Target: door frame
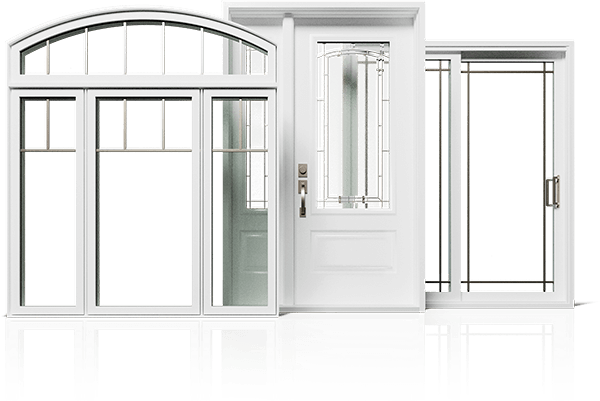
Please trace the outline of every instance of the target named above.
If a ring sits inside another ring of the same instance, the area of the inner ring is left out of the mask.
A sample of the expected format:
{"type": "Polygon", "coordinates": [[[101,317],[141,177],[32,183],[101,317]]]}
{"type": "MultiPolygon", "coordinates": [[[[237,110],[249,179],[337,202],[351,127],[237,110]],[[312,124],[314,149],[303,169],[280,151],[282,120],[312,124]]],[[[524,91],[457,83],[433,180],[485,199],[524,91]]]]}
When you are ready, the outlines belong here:
{"type": "Polygon", "coordinates": [[[452,288],[451,292],[441,293],[427,292],[427,308],[572,308],[574,304],[574,238],[573,234],[574,198],[574,159],[573,146],[574,136],[573,107],[574,93],[573,42],[426,42],[427,59],[450,59],[451,79],[451,112],[450,139],[451,149],[450,202],[450,249],[449,265],[452,288]],[[495,62],[506,61],[554,61],[554,174],[561,177],[560,209],[555,209],[554,218],[554,291],[542,293],[520,292],[487,292],[467,293],[461,292],[460,284],[461,278],[461,158],[466,156],[461,154],[461,99],[460,95],[461,81],[461,61],[486,61],[495,62]]]}

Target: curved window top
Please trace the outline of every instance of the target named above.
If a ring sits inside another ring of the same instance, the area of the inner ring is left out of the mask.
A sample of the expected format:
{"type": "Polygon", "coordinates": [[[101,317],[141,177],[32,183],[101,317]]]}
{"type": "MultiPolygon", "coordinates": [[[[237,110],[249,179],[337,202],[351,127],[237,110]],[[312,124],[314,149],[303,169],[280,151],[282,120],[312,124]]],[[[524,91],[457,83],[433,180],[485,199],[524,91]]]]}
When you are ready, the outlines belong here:
{"type": "Polygon", "coordinates": [[[275,45],[237,24],[191,14],[165,11],[130,10],[96,14],[56,24],[29,35],[11,44],[11,76],[33,76],[38,75],[67,76],[185,75],[189,76],[208,75],[258,75],[274,77],[275,45]]]}

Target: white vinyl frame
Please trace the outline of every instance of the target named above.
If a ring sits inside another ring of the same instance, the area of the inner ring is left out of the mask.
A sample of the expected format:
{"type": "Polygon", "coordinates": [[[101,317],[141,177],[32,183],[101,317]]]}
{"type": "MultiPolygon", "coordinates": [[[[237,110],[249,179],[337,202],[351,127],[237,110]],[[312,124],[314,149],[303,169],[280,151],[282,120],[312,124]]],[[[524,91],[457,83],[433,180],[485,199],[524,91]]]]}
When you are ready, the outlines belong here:
{"type": "MultiPolygon", "coordinates": [[[[176,315],[201,316],[202,263],[201,228],[200,219],[203,182],[200,168],[202,164],[200,147],[202,128],[200,121],[202,110],[201,99],[206,88],[231,88],[227,96],[237,96],[245,88],[268,98],[272,108],[270,127],[275,130],[275,91],[277,87],[277,49],[275,44],[241,25],[192,12],[152,8],[127,8],[92,12],[59,20],[21,36],[8,44],[9,131],[8,140],[8,229],[9,235],[8,258],[8,316],[35,315],[62,315],[75,314],[89,316],[132,315],[176,315]],[[194,136],[194,223],[198,229],[194,229],[195,270],[193,305],[188,307],[104,307],[95,305],[95,189],[95,101],[95,97],[138,97],[144,96],[171,97],[192,97],[194,102],[194,131],[200,133],[194,136]],[[77,254],[77,307],[20,307],[20,290],[19,274],[20,258],[20,167],[19,96],[47,98],[58,96],[77,97],[77,167],[77,211],[78,215],[77,254]],[[152,20],[181,23],[209,28],[240,39],[268,52],[267,75],[31,75],[20,75],[21,52],[32,45],[69,31],[99,24],[132,20],[152,20]]],[[[269,308],[238,312],[234,309],[223,309],[217,314],[277,314],[276,277],[272,274],[269,283],[269,308]]],[[[269,216],[269,230],[274,233],[278,201],[277,187],[273,184],[269,191],[273,209],[269,216]]],[[[269,237],[269,269],[276,269],[276,236],[269,237]]],[[[275,131],[269,150],[273,156],[268,167],[275,173],[276,154],[275,131]]],[[[276,174],[272,172],[272,180],[276,180],[276,174]]]]}
{"type": "Polygon", "coordinates": [[[9,212],[8,221],[9,232],[8,261],[8,281],[9,285],[8,298],[9,311],[7,316],[30,315],[80,315],[84,313],[84,207],[84,193],[83,189],[84,181],[84,101],[83,90],[68,90],[52,89],[50,90],[12,90],[10,96],[9,133],[8,138],[8,183],[9,187],[8,208],[9,212]],[[21,129],[21,98],[30,98],[53,99],[51,98],[64,97],[75,98],[76,104],[76,234],[77,241],[76,248],[76,306],[22,306],[20,300],[21,285],[20,268],[20,243],[21,239],[20,230],[20,194],[21,188],[20,171],[21,167],[20,163],[21,151],[20,145],[21,129]]]}
{"type": "Polygon", "coordinates": [[[276,341],[277,337],[275,320],[206,320],[202,321],[202,372],[200,382],[200,386],[202,390],[202,394],[210,394],[210,387],[212,374],[211,367],[212,367],[210,355],[211,347],[211,337],[210,332],[213,330],[265,330],[267,333],[267,353],[266,357],[267,381],[267,394],[275,394],[275,371],[276,367],[275,354],[276,341]]]}
{"type": "Polygon", "coordinates": [[[87,286],[86,296],[87,306],[87,313],[91,315],[102,314],[114,315],[123,314],[143,315],[182,314],[196,315],[200,313],[200,248],[201,244],[200,227],[200,196],[202,185],[200,174],[201,153],[200,140],[200,99],[199,90],[191,90],[187,89],[177,90],[156,89],[150,90],[93,90],[87,91],[87,106],[86,155],[87,159],[86,168],[86,256],[87,262],[86,266],[87,286]],[[96,233],[97,189],[96,152],[97,98],[124,98],[128,99],[143,98],[191,98],[192,106],[192,210],[192,284],[192,304],[188,306],[101,306],[96,304],[96,293],[97,289],[96,278],[97,264],[96,246],[97,242],[96,233]]]}
{"type": "Polygon", "coordinates": [[[274,90],[264,89],[252,89],[224,90],[203,90],[203,141],[204,157],[202,166],[204,187],[203,204],[203,217],[204,215],[202,249],[203,257],[203,314],[208,315],[277,315],[279,308],[277,300],[277,198],[277,167],[276,112],[276,98],[274,90]],[[213,146],[212,139],[212,98],[224,99],[263,98],[267,100],[268,108],[268,182],[268,244],[267,289],[268,297],[266,306],[212,306],[213,295],[212,286],[212,153],[213,146]]]}
{"type": "Polygon", "coordinates": [[[446,293],[426,292],[427,308],[574,308],[574,247],[573,232],[574,168],[573,77],[573,42],[426,42],[427,59],[439,59],[450,60],[451,77],[450,81],[450,121],[451,168],[449,185],[450,191],[450,256],[449,260],[451,291],[446,293]],[[467,61],[507,62],[512,61],[552,61],[554,65],[554,174],[561,176],[561,204],[554,214],[554,292],[461,292],[461,156],[461,125],[461,63],[467,61]]]}
{"type": "MultiPolygon", "coordinates": [[[[295,151],[295,93],[296,25],[328,20],[327,25],[360,23],[373,25],[375,33],[377,21],[383,19],[394,19],[403,26],[411,21],[413,25],[414,45],[411,55],[414,61],[411,65],[414,85],[411,102],[415,109],[410,113],[410,128],[414,145],[411,159],[414,173],[412,177],[414,191],[406,197],[412,208],[410,259],[412,264],[418,267],[419,305],[418,311],[425,310],[425,244],[424,240],[425,212],[424,208],[425,190],[425,142],[424,138],[425,108],[424,92],[425,74],[425,2],[352,2],[348,3],[320,2],[301,3],[296,1],[283,3],[261,2],[246,3],[240,2],[224,2],[224,14],[229,20],[242,23],[257,32],[262,27],[279,39],[277,64],[278,72],[278,129],[280,133],[279,164],[279,226],[280,238],[278,258],[279,271],[278,295],[281,312],[321,312],[334,311],[330,308],[310,307],[299,307],[295,305],[294,295],[295,275],[295,217],[298,213],[297,172],[294,159],[295,151]],[[278,31],[273,30],[279,25],[278,31]]],[[[385,308],[369,308],[368,311],[390,311],[385,308]]],[[[354,308],[335,311],[366,311],[354,308]]],[[[386,35],[372,34],[380,39],[386,35]]]]}
{"type": "MultiPolygon", "coordinates": [[[[201,349],[200,328],[202,321],[196,320],[190,320],[174,319],[164,320],[142,319],[133,321],[129,320],[120,321],[100,319],[93,319],[95,320],[84,321],[84,347],[86,365],[84,373],[85,394],[95,394],[94,371],[95,351],[95,335],[97,330],[186,330],[190,332],[190,393],[192,396],[200,394],[201,349]]],[[[142,369],[145,367],[133,365],[132,369],[142,369]]],[[[102,377],[102,371],[99,371],[100,377],[102,377]]]]}

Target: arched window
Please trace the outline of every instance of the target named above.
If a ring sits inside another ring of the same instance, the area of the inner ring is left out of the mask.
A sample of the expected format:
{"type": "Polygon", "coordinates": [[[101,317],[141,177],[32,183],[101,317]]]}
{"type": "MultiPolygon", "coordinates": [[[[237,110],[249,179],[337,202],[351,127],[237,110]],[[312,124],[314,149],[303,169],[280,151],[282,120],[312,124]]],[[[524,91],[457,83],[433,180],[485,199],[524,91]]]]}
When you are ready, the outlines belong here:
{"type": "Polygon", "coordinates": [[[276,45],[237,24],[189,13],[156,10],[128,10],[90,14],[53,24],[26,35],[10,44],[9,77],[11,126],[9,139],[11,234],[10,314],[224,314],[228,313],[275,314],[276,309],[275,290],[275,133],[276,45]]]}

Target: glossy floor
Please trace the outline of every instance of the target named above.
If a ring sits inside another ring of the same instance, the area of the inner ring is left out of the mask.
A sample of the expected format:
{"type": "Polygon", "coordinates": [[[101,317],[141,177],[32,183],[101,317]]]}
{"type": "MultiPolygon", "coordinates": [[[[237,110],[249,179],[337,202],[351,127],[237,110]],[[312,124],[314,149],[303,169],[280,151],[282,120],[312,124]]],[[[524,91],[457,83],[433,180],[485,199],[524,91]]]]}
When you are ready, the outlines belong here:
{"type": "Polygon", "coordinates": [[[2,319],[6,332],[4,383],[8,400],[249,400],[383,400],[458,399],[487,400],[596,399],[598,394],[595,386],[600,375],[600,346],[597,340],[600,327],[600,304],[579,305],[575,310],[542,310],[428,311],[424,314],[291,314],[275,319],[252,320],[248,319],[113,319],[109,320],[75,319],[2,319]]]}

